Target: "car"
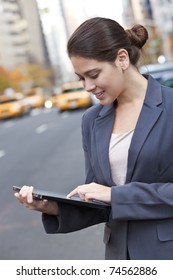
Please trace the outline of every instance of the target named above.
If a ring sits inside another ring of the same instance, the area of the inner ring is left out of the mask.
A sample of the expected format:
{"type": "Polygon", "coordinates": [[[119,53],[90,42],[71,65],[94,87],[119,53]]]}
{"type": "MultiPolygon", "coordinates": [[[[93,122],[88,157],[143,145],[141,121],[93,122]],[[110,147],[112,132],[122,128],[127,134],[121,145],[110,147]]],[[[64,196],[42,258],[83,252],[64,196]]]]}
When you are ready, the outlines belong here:
{"type": "Polygon", "coordinates": [[[92,102],[91,93],[87,92],[83,87],[81,82],[79,81],[74,81],[76,82],[71,82],[63,84],[61,88],[62,92],[58,95],[57,96],[55,101],[55,106],[57,107],[59,112],[62,112],[66,110],[71,110],[81,108],[85,108],[89,107],[93,104],[92,102]]]}
{"type": "Polygon", "coordinates": [[[19,100],[23,107],[24,113],[25,114],[29,114],[32,108],[30,104],[29,103],[25,101],[24,96],[24,94],[20,92],[13,92],[15,93],[11,96],[14,98],[18,100],[19,100]]]}
{"type": "Polygon", "coordinates": [[[25,95],[23,99],[23,103],[26,105],[30,106],[31,109],[40,108],[44,107],[45,102],[45,98],[41,91],[39,89],[35,88],[32,88],[34,89],[29,90],[25,95]]]}
{"type": "Polygon", "coordinates": [[[52,96],[47,97],[44,104],[45,108],[49,109],[55,106],[58,98],[58,95],[57,94],[53,94],[52,96]]]}
{"type": "Polygon", "coordinates": [[[152,76],[162,84],[166,86],[173,87],[173,62],[166,62],[168,63],[160,64],[152,64],[144,65],[140,67],[140,73],[143,74],[149,74],[152,76]]]}
{"type": "Polygon", "coordinates": [[[3,119],[22,116],[25,112],[25,108],[20,100],[14,97],[10,97],[1,95],[0,98],[0,117],[1,121],[3,119]]]}

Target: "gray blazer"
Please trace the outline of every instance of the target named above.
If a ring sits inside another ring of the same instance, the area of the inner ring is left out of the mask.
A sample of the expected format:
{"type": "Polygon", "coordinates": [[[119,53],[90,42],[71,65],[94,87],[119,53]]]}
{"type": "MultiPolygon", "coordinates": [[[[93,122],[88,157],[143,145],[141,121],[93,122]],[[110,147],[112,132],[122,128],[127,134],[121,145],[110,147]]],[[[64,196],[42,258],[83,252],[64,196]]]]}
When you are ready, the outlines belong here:
{"type": "Polygon", "coordinates": [[[88,109],[83,116],[82,124],[83,146],[85,155],[86,173],[86,183],[95,182],[111,187],[111,210],[106,210],[90,209],[83,207],[78,207],[70,205],[60,204],[61,217],[50,216],[43,214],[42,218],[45,229],[47,233],[64,233],[78,230],[96,224],[104,222],[105,223],[104,241],[106,246],[105,259],[127,259],[127,251],[131,259],[137,260],[144,259],[169,259],[173,260],[173,89],[162,86],[149,75],[147,92],[141,112],[133,135],[128,155],[128,165],[125,185],[121,186],[116,186],[111,177],[109,158],[109,144],[114,121],[115,105],[103,106],[99,104],[88,109]]]}

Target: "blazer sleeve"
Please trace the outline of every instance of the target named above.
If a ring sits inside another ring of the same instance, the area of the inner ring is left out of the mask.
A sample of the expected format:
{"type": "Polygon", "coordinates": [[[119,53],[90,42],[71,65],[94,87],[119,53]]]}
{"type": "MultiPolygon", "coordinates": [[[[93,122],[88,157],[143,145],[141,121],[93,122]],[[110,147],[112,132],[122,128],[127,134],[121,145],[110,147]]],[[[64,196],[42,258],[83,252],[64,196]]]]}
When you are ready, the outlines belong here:
{"type": "Polygon", "coordinates": [[[63,203],[59,203],[60,212],[60,216],[53,216],[45,214],[42,214],[42,220],[44,228],[47,233],[65,233],[72,232],[83,229],[84,228],[107,221],[109,217],[110,210],[98,209],[91,208],[83,206],[76,206],[63,203]]]}
{"type": "Polygon", "coordinates": [[[150,184],[138,182],[132,182],[123,186],[113,186],[111,192],[112,219],[124,220],[160,219],[173,218],[173,183],[154,183],[150,184]]]}

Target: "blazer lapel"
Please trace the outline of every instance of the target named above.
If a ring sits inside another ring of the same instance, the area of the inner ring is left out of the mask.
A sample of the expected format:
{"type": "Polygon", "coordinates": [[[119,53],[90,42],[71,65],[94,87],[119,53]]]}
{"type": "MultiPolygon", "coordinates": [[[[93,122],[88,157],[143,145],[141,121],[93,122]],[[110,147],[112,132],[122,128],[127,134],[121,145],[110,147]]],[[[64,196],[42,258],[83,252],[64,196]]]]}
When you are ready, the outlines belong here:
{"type": "Polygon", "coordinates": [[[148,87],[143,107],[140,114],[134,133],[129,150],[128,161],[128,166],[127,170],[126,183],[130,182],[133,175],[134,167],[135,169],[135,164],[141,149],[147,137],[153,126],[154,126],[162,112],[162,108],[158,106],[162,103],[161,89],[161,85],[157,82],[150,76],[148,82],[148,87]]]}
{"type": "Polygon", "coordinates": [[[93,150],[94,154],[96,158],[95,159],[97,163],[98,161],[104,178],[108,186],[113,184],[113,182],[111,177],[111,173],[109,161],[109,144],[113,126],[114,122],[114,115],[115,109],[114,104],[112,104],[108,106],[104,106],[100,113],[99,117],[95,120],[94,127],[94,132],[93,137],[96,139],[93,139],[94,146],[96,149],[95,153],[93,150]]]}

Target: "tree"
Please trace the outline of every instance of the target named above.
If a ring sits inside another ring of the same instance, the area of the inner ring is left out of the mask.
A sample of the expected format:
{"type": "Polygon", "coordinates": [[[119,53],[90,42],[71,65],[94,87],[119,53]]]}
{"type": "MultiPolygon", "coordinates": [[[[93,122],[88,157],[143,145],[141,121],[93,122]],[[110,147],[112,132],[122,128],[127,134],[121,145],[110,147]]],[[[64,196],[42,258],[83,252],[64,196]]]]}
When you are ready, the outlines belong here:
{"type": "Polygon", "coordinates": [[[9,74],[9,78],[11,83],[12,89],[13,87],[16,91],[20,91],[21,89],[21,82],[22,84],[25,80],[25,76],[17,69],[13,69],[15,70],[11,70],[9,74]]]}
{"type": "Polygon", "coordinates": [[[26,65],[21,65],[12,70],[8,70],[0,66],[0,94],[3,94],[4,90],[8,88],[12,88],[16,91],[23,91],[28,90],[32,88],[39,87],[43,88],[52,86],[52,71],[37,64],[24,64],[26,65]]]}
{"type": "Polygon", "coordinates": [[[22,88],[27,89],[35,87],[48,87],[52,85],[51,80],[52,75],[52,71],[37,64],[27,64],[19,66],[14,70],[13,75],[13,76],[18,83],[19,83],[22,88]]]}
{"type": "Polygon", "coordinates": [[[3,94],[4,90],[7,88],[11,87],[10,73],[4,68],[1,66],[0,67],[0,94],[3,94]]]}

